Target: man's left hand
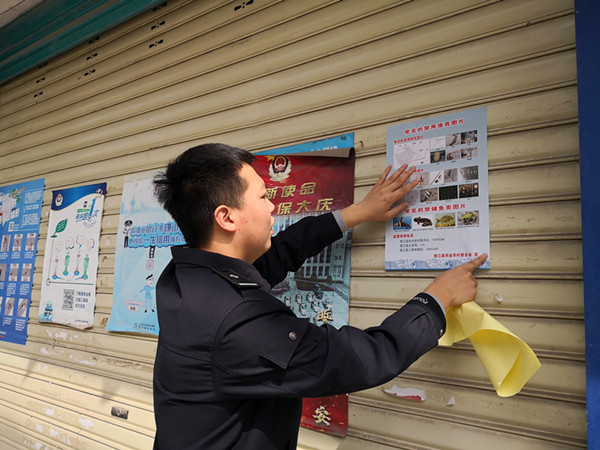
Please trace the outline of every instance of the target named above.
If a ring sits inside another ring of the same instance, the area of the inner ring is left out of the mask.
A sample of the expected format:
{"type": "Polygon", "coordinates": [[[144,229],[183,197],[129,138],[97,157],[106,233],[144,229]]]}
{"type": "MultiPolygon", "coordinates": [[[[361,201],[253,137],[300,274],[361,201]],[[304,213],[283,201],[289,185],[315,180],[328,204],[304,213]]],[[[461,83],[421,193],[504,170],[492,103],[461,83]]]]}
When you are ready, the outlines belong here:
{"type": "Polygon", "coordinates": [[[391,164],[386,168],[373,187],[361,202],[349,206],[341,210],[340,212],[344,221],[349,228],[365,222],[380,222],[391,219],[401,213],[409,204],[405,202],[397,204],[401,199],[419,184],[420,178],[407,183],[411,176],[415,170],[414,166],[407,170],[407,165],[403,164],[395,173],[388,177],[392,168],[391,164]]]}

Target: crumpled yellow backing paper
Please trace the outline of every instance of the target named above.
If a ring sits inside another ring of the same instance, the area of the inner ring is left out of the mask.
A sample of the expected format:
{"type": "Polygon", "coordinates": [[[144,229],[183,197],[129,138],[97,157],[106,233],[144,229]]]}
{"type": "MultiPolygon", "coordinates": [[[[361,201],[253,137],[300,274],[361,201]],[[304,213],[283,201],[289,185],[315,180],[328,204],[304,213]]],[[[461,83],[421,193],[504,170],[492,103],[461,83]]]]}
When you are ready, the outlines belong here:
{"type": "Polygon", "coordinates": [[[479,306],[473,302],[469,302],[456,307],[449,308],[446,315],[447,325],[446,332],[439,342],[440,346],[450,346],[456,342],[469,338],[493,385],[499,397],[507,397],[517,394],[538,369],[542,366],[535,354],[528,345],[487,313],[479,306]]]}

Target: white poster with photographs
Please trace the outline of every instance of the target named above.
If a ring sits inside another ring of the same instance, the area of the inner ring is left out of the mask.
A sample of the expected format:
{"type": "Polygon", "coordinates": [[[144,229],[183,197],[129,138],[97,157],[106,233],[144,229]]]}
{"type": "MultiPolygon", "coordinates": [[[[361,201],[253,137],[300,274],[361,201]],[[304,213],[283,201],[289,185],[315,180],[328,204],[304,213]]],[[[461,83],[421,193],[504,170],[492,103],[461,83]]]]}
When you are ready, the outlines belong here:
{"type": "MultiPolygon", "coordinates": [[[[392,126],[387,129],[387,161],[395,171],[405,164],[417,168],[413,176],[420,179],[419,185],[404,198],[410,204],[403,212],[386,223],[385,270],[412,270],[447,269],[468,261],[484,253],[490,254],[487,137],[486,108],[474,109],[392,126]]],[[[489,258],[480,268],[490,269],[489,258]]]]}

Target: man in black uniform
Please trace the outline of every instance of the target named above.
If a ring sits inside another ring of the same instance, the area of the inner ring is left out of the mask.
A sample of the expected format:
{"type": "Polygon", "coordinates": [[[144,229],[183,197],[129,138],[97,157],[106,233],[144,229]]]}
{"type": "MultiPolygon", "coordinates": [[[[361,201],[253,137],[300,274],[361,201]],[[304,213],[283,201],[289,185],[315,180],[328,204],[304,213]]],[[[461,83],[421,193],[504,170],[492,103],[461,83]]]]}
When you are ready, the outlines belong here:
{"type": "Polygon", "coordinates": [[[363,201],[336,212],[303,219],[271,239],[274,207],[268,198],[265,184],[251,166],[254,156],[247,151],[221,144],[205,144],[188,150],[171,163],[156,179],[160,200],[179,226],[189,246],[172,248],[173,258],[159,279],[156,294],[160,329],[154,372],[154,401],[156,424],[155,449],[228,449],[259,450],[296,448],[302,397],[321,397],[365,389],[390,381],[422,355],[436,346],[445,329],[445,308],[475,299],[477,284],[471,272],[485,260],[486,255],[444,273],[379,326],[363,330],[348,326],[337,329],[329,325],[317,326],[297,317],[282,302],[270,295],[270,288],[285,278],[288,272],[298,270],[304,261],[341,237],[348,228],[367,221],[389,220],[406,207],[406,203],[391,207],[417,185],[418,180],[407,182],[414,170],[403,167],[388,178],[389,166],[363,201]]]}

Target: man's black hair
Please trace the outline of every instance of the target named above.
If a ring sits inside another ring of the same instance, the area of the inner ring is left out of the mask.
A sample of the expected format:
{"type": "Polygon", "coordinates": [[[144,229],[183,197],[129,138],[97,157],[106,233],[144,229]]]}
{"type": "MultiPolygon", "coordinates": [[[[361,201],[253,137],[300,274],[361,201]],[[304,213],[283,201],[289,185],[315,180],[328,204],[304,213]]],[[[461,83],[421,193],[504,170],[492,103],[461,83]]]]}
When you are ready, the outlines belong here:
{"type": "Polygon", "coordinates": [[[244,163],[250,165],[257,158],[246,150],[224,144],[212,143],[192,147],[180,155],[155,177],[154,182],[158,192],[157,196],[159,201],[170,214],[179,227],[189,246],[198,248],[207,245],[211,237],[215,209],[221,205],[239,208],[243,206],[243,195],[247,187],[247,182],[239,175],[244,163]]]}

